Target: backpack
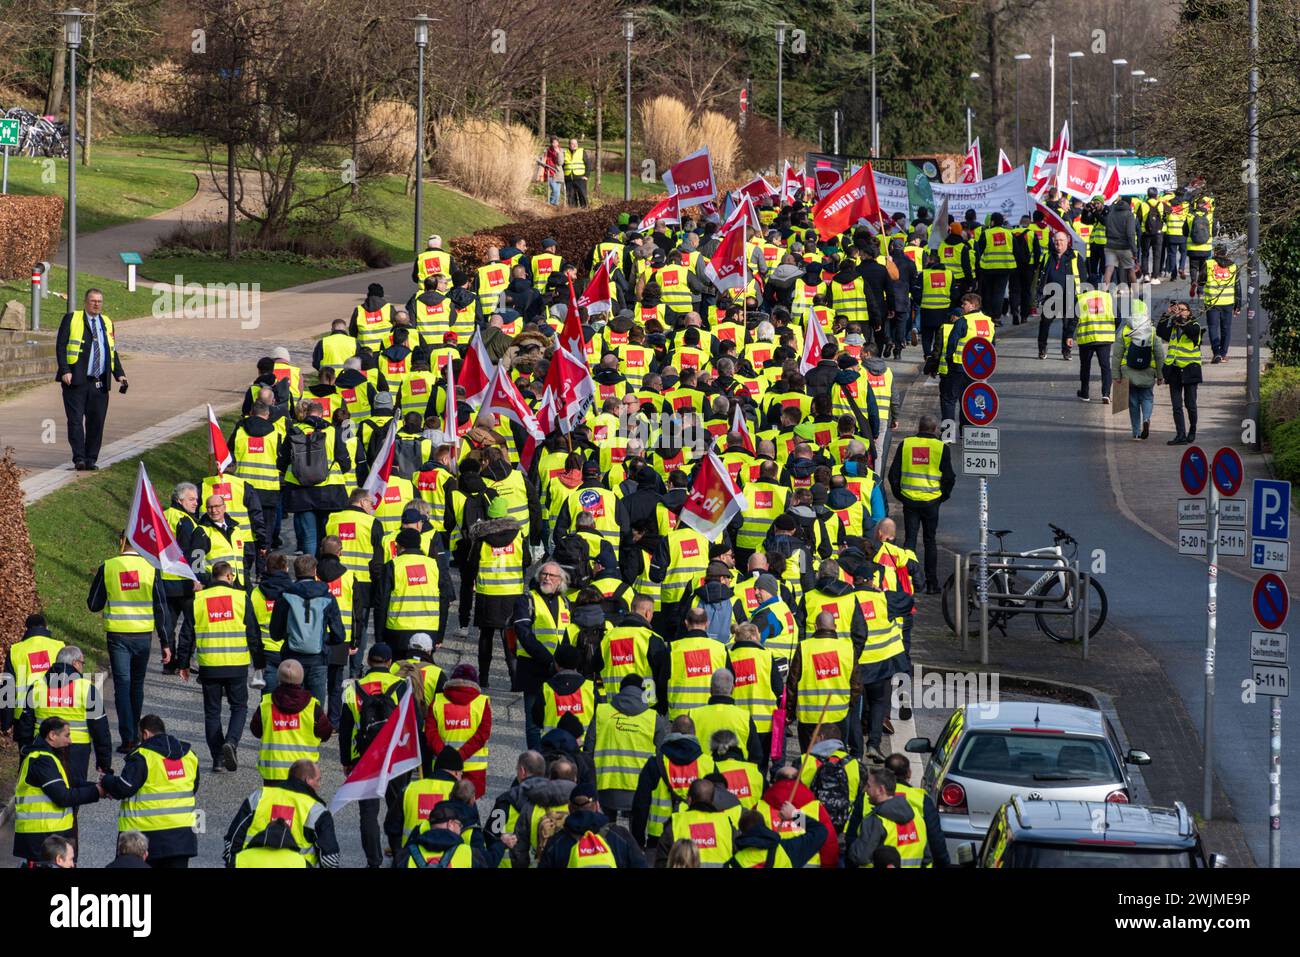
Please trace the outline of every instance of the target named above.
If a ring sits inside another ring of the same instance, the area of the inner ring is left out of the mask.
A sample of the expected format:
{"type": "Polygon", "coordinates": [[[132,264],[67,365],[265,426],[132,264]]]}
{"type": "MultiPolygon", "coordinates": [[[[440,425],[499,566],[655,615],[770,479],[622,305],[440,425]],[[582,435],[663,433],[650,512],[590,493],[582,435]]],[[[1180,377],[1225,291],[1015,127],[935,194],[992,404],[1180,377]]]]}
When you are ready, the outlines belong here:
{"type": "Polygon", "coordinates": [[[1151,235],[1159,234],[1162,230],[1163,226],[1163,215],[1159,203],[1152,203],[1148,205],[1144,223],[1144,230],[1146,234],[1151,235]]]}
{"type": "Polygon", "coordinates": [[[281,595],[287,607],[286,634],[283,647],[286,651],[304,655],[318,655],[324,652],[326,626],[325,615],[330,603],[334,600],[331,595],[318,596],[305,600],[298,594],[286,592],[281,595]]]}
{"type": "Polygon", "coordinates": [[[1210,229],[1208,217],[1202,212],[1197,212],[1192,220],[1189,235],[1190,242],[1195,245],[1203,245],[1210,242],[1210,229]]]}
{"type": "Polygon", "coordinates": [[[377,694],[368,694],[358,682],[354,687],[357,704],[358,718],[354,735],[354,745],[358,755],[362,755],[373,742],[388,719],[397,707],[389,688],[377,694]]]}
{"type": "Polygon", "coordinates": [[[810,788],[820,803],[826,810],[838,834],[842,834],[847,823],[851,810],[850,790],[847,770],[840,759],[830,758],[821,763],[814,774],[810,788]]]}
{"type": "Polygon", "coordinates": [[[538,824],[537,833],[538,837],[534,853],[536,859],[540,860],[549,841],[562,831],[569,812],[567,805],[558,807],[548,808],[538,824]]]}
{"type": "Polygon", "coordinates": [[[422,443],[424,437],[398,437],[395,443],[393,471],[405,478],[409,478],[416,472],[420,471],[424,463],[422,443]]]}
{"type": "Polygon", "coordinates": [[[296,429],[289,433],[289,446],[290,466],[297,483],[304,486],[314,486],[323,483],[329,475],[329,459],[326,446],[329,436],[325,430],[306,432],[296,429]]]}
{"type": "Polygon", "coordinates": [[[1135,340],[1131,340],[1125,352],[1124,363],[1129,368],[1136,371],[1150,369],[1152,362],[1152,344],[1149,339],[1140,343],[1135,340]]]}
{"type": "Polygon", "coordinates": [[[586,585],[590,580],[589,550],[586,540],[576,533],[560,536],[556,543],[551,558],[565,568],[570,576],[570,584],[575,589],[586,585]]]}

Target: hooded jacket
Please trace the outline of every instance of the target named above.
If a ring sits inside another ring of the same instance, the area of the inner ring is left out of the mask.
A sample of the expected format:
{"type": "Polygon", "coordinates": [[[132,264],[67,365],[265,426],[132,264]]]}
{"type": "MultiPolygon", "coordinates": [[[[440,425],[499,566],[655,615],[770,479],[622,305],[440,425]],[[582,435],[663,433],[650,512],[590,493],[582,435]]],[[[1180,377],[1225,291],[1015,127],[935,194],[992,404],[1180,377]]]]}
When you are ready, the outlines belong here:
{"type": "Polygon", "coordinates": [[[564,727],[557,727],[549,731],[541,738],[539,750],[550,764],[555,760],[562,757],[572,762],[578,771],[578,783],[595,787],[595,772],[594,759],[582,750],[573,734],[564,727]]]}
{"type": "MultiPolygon", "coordinates": [[[[288,778],[281,782],[262,783],[256,792],[245,799],[232,821],[225,836],[223,854],[227,867],[234,868],[237,853],[249,846],[289,847],[289,833],[287,827],[279,834],[272,830],[276,822],[260,835],[254,835],[252,845],[247,843],[248,833],[256,808],[253,797],[260,796],[261,789],[270,788],[309,796],[319,804],[326,805],[320,795],[305,782],[292,778],[288,778]]],[[[340,852],[332,814],[326,809],[310,827],[304,827],[304,836],[316,850],[319,868],[339,868],[340,852]]]]}
{"type": "MultiPolygon", "coordinates": [[[[617,712],[630,717],[635,717],[651,709],[645,701],[643,687],[630,686],[626,689],[621,688],[609,698],[608,702],[617,712]]],[[[602,806],[621,812],[631,812],[636,791],[604,789],[598,793],[602,806]]],[[[653,741],[656,750],[665,741],[670,731],[670,725],[664,715],[656,714],[653,741]]],[[[594,756],[596,744],[596,718],[594,715],[584,740],[584,753],[594,756]]],[[[619,625],[631,625],[630,618],[647,627],[639,616],[628,614],[619,625]]]]}
{"type": "Polygon", "coordinates": [[[704,752],[697,738],[675,732],[669,732],[657,748],[654,757],[648,760],[640,773],[632,804],[630,832],[639,845],[645,846],[651,799],[661,778],[664,758],[676,765],[685,765],[697,760],[704,752]]]}
{"type": "Polygon", "coordinates": [[[531,850],[531,826],[534,807],[550,808],[561,807],[567,808],[573,790],[576,786],[576,782],[563,779],[549,779],[535,778],[539,783],[521,791],[520,798],[519,814],[515,829],[517,840],[515,847],[510,851],[513,868],[526,869],[530,866],[531,850]]]}
{"type": "Polygon", "coordinates": [[[708,616],[707,632],[709,637],[725,645],[729,645],[731,640],[732,610],[733,595],[731,587],[718,580],[707,580],[694,593],[691,599],[691,606],[702,606],[708,616]]]}
{"type": "MultiPolygon", "coordinates": [[[[858,381],[858,396],[854,401],[845,388],[842,392],[844,401],[850,405],[850,410],[856,405],[859,432],[864,420],[870,431],[870,435],[873,440],[880,435],[880,423],[878,407],[873,390],[869,388],[859,368],[852,366],[839,370],[833,381],[836,386],[845,386],[858,381]]],[[[830,394],[835,395],[836,391],[833,387],[830,394]]]]}
{"type": "MultiPolygon", "coordinates": [[[[280,682],[271,694],[271,700],[276,709],[285,714],[297,714],[303,712],[313,700],[309,690],[301,685],[288,685],[280,682]]],[[[314,733],[323,743],[329,739],[334,729],[326,714],[323,703],[317,701],[311,715],[314,733]]],[[[249,729],[253,737],[262,738],[263,727],[260,708],[253,708],[249,729]]]]}
{"type": "Polygon", "coordinates": [[[821,851],[827,836],[825,827],[820,820],[807,819],[804,834],[798,837],[784,840],[768,826],[767,822],[746,831],[737,831],[733,839],[733,856],[743,850],[756,850],[766,855],[778,848],[785,851],[790,860],[792,868],[802,868],[821,851]]]}
{"type": "Polygon", "coordinates": [[[531,280],[527,278],[512,278],[506,287],[505,294],[511,299],[514,309],[521,315],[525,322],[532,322],[539,321],[542,317],[544,305],[541,295],[537,292],[531,280]]]}
{"type": "Polygon", "coordinates": [[[502,847],[500,839],[511,809],[519,812],[526,800],[531,800],[529,793],[546,783],[547,779],[542,775],[534,775],[521,780],[515,779],[509,787],[496,798],[485,829],[485,836],[490,852],[499,853],[502,847]]]}
{"type": "MultiPolygon", "coordinates": [[[[140,752],[147,750],[167,759],[181,759],[192,750],[190,745],[169,734],[157,734],[142,742],[137,750],[127,756],[120,774],[108,774],[101,780],[107,796],[119,801],[134,796],[146,782],[148,775],[146,760],[140,752]]],[[[154,861],[175,857],[197,857],[197,832],[189,826],[148,831],[150,859],[154,861]]],[[[201,784],[201,769],[196,769],[195,790],[197,795],[201,784]]]]}
{"type": "MultiPolygon", "coordinates": [[[[327,583],[314,579],[299,579],[290,586],[283,589],[281,595],[293,594],[308,602],[314,598],[326,597],[330,599],[326,607],[322,626],[325,630],[323,644],[326,648],[320,655],[307,655],[291,652],[286,645],[281,650],[282,660],[295,659],[300,661],[306,666],[313,663],[326,664],[330,651],[329,646],[342,644],[349,640],[337,602],[330,593],[327,583]]],[[[287,637],[288,602],[277,601],[268,624],[268,629],[274,640],[282,640],[287,637]]]]}
{"type": "MultiPolygon", "coordinates": [[[[95,783],[73,784],[70,774],[66,786],[59,770],[60,764],[66,770],[65,749],[54,750],[41,738],[23,749],[21,759],[31,756],[27,771],[27,783],[42,790],[49,800],[61,807],[75,809],[83,805],[95,803],[100,799],[95,783]]],[[[37,862],[43,858],[42,844],[51,832],[14,833],[13,855],[37,862]]],[[[71,838],[75,832],[75,827],[64,832],[53,832],[71,838]]]]}
{"type": "MultiPolygon", "coordinates": [[[[787,800],[800,810],[817,799],[811,790],[796,779],[784,779],[773,782],[764,793],[763,800],[774,809],[778,810],[787,800]]],[[[819,850],[821,868],[831,868],[838,866],[839,858],[838,836],[826,808],[819,803],[818,821],[826,831],[819,850]]],[[[807,859],[812,859],[810,853],[807,859]]]]}
{"type": "MultiPolygon", "coordinates": [[[[451,703],[461,706],[466,706],[484,693],[477,682],[462,678],[448,680],[444,686],[442,693],[451,703]]],[[[492,718],[491,701],[486,700],[482,722],[474,735],[457,749],[463,760],[474,755],[487,743],[491,734],[492,718]]],[[[431,709],[425,727],[425,736],[431,751],[435,756],[446,746],[441,738],[431,709]]]]}
{"type": "MultiPolygon", "coordinates": [[[[862,826],[856,838],[846,847],[846,866],[862,867],[870,864],[875,850],[883,844],[887,836],[885,827],[881,822],[882,818],[898,824],[910,823],[915,817],[914,811],[903,795],[895,794],[862,815],[862,826]]],[[[925,864],[932,861],[927,839],[924,857],[925,864]]]]}
{"type": "Polygon", "coordinates": [[[570,813],[560,833],[554,835],[546,847],[538,863],[538,868],[567,868],[573,848],[586,833],[595,833],[600,835],[614,856],[617,868],[643,868],[647,866],[644,855],[624,828],[610,825],[609,819],[602,813],[584,809],[570,813]]]}
{"type": "MultiPolygon", "coordinates": [[[[415,832],[411,839],[395,858],[394,867],[405,868],[413,857],[418,857],[420,848],[435,855],[451,852],[464,844],[462,833],[441,827],[439,828],[423,828],[415,832]]],[[[472,869],[485,869],[488,865],[481,852],[476,852],[471,844],[472,869]]]]}

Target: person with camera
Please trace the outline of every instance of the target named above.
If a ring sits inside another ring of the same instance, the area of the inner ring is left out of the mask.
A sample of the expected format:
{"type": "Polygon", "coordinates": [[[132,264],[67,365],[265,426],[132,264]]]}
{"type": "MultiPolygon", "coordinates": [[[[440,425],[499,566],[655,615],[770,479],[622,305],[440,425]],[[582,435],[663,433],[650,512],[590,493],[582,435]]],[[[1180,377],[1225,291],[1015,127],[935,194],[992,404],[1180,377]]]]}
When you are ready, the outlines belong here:
{"type": "Polygon", "coordinates": [[[1168,382],[1176,434],[1167,445],[1189,445],[1195,438],[1197,422],[1197,388],[1202,380],[1201,342],[1203,329],[1193,316],[1186,302],[1172,302],[1157,328],[1157,336],[1166,342],[1165,359],[1158,383],[1168,382]],[[1186,424],[1184,417],[1184,406],[1187,414],[1186,424]]]}
{"type": "Polygon", "coordinates": [[[1166,362],[1166,342],[1156,335],[1154,327],[1146,311],[1125,318],[1111,347],[1111,365],[1128,384],[1128,404],[1133,440],[1148,439],[1154,400],[1154,389],[1161,366],[1166,362]]]}
{"type": "Polygon", "coordinates": [[[101,290],[93,287],[86,292],[82,309],[67,312],[61,320],[56,339],[57,378],[61,385],[74,470],[97,470],[109,400],[110,377],[120,383],[119,392],[125,395],[128,385],[116,345],[113,321],[103,313],[104,296],[101,290]]]}

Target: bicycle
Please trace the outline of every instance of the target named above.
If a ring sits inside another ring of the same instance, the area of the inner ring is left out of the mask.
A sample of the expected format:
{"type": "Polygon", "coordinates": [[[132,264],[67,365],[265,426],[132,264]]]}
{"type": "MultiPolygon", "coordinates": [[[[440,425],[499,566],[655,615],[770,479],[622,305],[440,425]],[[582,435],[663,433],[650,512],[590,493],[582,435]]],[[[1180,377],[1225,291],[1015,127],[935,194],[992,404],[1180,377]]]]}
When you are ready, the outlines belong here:
{"type": "MultiPolygon", "coordinates": [[[[1017,598],[1000,600],[1003,605],[1022,606],[1025,614],[1033,611],[1037,628],[1056,642],[1067,642],[1073,639],[1069,616],[1046,614],[1034,610],[1047,607],[1075,609],[1075,598],[1070,577],[1063,570],[1015,568],[1016,559],[1058,559],[1065,562],[1075,559],[1079,543],[1064,530],[1049,523],[1053,536],[1053,545],[1015,553],[1000,561],[1013,567],[989,570],[986,582],[990,593],[1015,594],[1017,598]],[[1021,572],[1040,572],[1037,578],[1022,589],[1021,572]],[[1058,600],[1064,594],[1065,602],[1058,600]]],[[[1103,588],[1095,577],[1090,577],[1089,636],[1094,638],[1106,621],[1108,601],[1103,588]]],[[[972,562],[972,572],[967,599],[968,634],[979,634],[979,609],[976,566],[972,562]]],[[[942,589],[942,603],[944,618],[950,630],[956,633],[955,606],[956,581],[955,574],[949,576],[942,589]]],[[[989,628],[996,627],[1005,637],[1007,623],[1022,611],[988,611],[989,628]]],[[[1006,552],[1004,539],[1012,534],[1012,530],[989,530],[998,540],[997,552],[1006,552]]]]}

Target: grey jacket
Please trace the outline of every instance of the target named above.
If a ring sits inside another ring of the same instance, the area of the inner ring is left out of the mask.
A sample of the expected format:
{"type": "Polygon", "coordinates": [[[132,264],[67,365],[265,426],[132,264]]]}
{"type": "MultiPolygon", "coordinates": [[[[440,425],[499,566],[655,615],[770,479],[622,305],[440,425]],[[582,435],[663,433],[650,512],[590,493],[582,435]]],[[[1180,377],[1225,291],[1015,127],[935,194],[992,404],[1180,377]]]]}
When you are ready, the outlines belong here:
{"type": "Polygon", "coordinates": [[[1136,256],[1138,252],[1137,232],[1138,230],[1136,218],[1127,200],[1120,199],[1113,203],[1106,212],[1105,221],[1106,247],[1110,249],[1128,249],[1136,256]]]}

